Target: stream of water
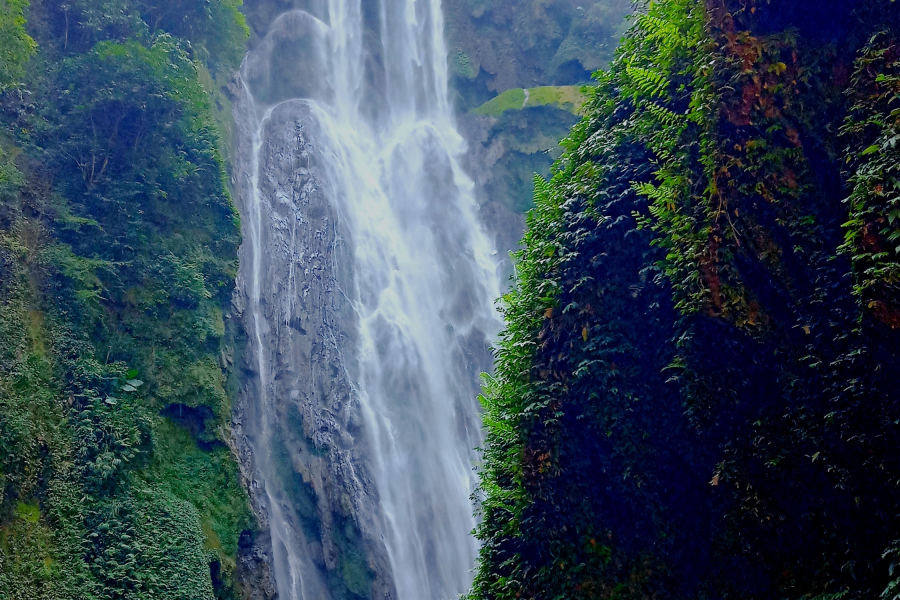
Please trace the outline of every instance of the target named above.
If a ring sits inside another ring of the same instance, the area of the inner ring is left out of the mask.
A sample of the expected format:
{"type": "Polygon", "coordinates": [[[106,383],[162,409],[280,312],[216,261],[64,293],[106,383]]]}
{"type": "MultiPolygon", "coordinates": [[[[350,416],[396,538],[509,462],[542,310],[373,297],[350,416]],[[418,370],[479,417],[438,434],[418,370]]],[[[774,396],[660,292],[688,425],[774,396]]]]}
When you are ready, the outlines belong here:
{"type": "MultiPolygon", "coordinates": [[[[475,395],[477,370],[489,368],[484,347],[499,325],[492,301],[500,294],[496,254],[479,220],[472,182],[458,164],[466,146],[456,130],[448,93],[447,57],[440,0],[321,0],[279,16],[245,62],[242,75],[248,108],[239,116],[252,132],[243,203],[248,264],[243,266],[249,300],[247,321],[260,389],[253,447],[260,478],[266,481],[268,519],[273,536],[275,579],[282,600],[317,600],[330,598],[324,569],[309,558],[314,540],[291,520],[290,499],[277,489],[271,415],[282,400],[267,345],[276,322],[266,308],[286,299],[272,296],[297,292],[266,287],[267,243],[274,200],[261,190],[260,179],[266,166],[262,156],[274,124],[286,114],[295,115],[314,141],[322,191],[335,212],[348,249],[352,283],[340,290],[353,310],[352,351],[338,368],[347,375],[362,420],[358,440],[366,449],[365,468],[378,493],[373,515],[390,567],[397,600],[451,599],[468,588],[478,548],[472,534],[475,447],[482,441],[475,395]]],[[[303,256],[298,256],[290,268],[304,269],[303,256]]],[[[302,209],[295,206],[290,214],[303,221],[302,209]]]]}

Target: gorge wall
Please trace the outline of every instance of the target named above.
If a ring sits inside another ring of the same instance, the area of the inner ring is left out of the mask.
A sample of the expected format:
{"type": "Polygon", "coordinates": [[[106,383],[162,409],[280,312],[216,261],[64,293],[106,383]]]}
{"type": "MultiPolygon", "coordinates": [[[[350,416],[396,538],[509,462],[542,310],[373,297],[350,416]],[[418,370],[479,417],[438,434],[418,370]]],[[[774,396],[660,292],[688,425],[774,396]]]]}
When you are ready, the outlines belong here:
{"type": "Polygon", "coordinates": [[[515,289],[508,295],[495,376],[486,383],[486,443],[480,565],[471,599],[631,598],[864,599],[897,597],[900,481],[895,449],[900,441],[900,399],[895,384],[900,346],[898,331],[897,241],[900,5],[892,1],[662,0],[646,3],[565,144],[565,153],[552,179],[536,183],[535,204],[518,258],[515,289]]]}
{"type": "Polygon", "coordinates": [[[230,310],[241,235],[228,184],[228,100],[220,90],[243,56],[249,33],[235,2],[46,1],[0,3],[0,348],[0,597],[4,600],[60,599],[235,598],[238,556],[255,523],[231,448],[231,400],[238,386],[232,365],[242,342],[230,310]]]}
{"type": "Polygon", "coordinates": [[[558,143],[578,120],[584,99],[577,90],[580,85],[591,84],[591,74],[609,63],[627,24],[625,17],[633,10],[631,0],[554,1],[516,0],[507,2],[484,0],[445,0],[451,82],[460,130],[468,142],[466,169],[476,181],[482,213],[486,222],[493,223],[496,243],[503,255],[517,247],[524,225],[524,213],[532,207],[534,173],[549,177],[551,164],[562,154],[558,143]],[[546,96],[542,101],[534,102],[538,96],[546,96]]]}

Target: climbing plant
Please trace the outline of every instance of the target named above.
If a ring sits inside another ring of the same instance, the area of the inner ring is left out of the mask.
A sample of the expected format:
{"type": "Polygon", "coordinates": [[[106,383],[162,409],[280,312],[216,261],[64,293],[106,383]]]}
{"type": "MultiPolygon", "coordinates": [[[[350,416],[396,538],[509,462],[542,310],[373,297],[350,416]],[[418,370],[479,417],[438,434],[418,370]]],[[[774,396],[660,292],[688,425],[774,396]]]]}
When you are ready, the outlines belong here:
{"type": "Polygon", "coordinates": [[[483,394],[488,431],[480,494],[483,518],[477,532],[483,545],[471,598],[866,598],[896,595],[898,465],[893,457],[900,409],[890,374],[897,370],[900,341],[895,330],[891,202],[896,108],[894,36],[900,14],[889,0],[870,3],[836,2],[817,15],[809,2],[661,0],[642,4],[608,72],[600,72],[583,120],[573,129],[551,181],[539,181],[517,265],[514,291],[502,299],[507,326],[496,353],[496,369],[483,394]]]}

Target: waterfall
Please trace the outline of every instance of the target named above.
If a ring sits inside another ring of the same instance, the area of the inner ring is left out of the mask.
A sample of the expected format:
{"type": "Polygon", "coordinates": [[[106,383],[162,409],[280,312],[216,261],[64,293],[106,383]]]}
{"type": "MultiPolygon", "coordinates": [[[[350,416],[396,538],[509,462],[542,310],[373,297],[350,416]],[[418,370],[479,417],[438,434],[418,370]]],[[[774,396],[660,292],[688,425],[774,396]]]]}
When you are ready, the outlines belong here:
{"type": "Polygon", "coordinates": [[[477,552],[471,503],[475,451],[482,438],[476,398],[478,373],[490,367],[487,340],[499,327],[492,305],[500,290],[496,255],[478,216],[473,183],[458,164],[466,146],[455,128],[448,92],[447,57],[440,0],[320,0],[278,16],[244,61],[234,109],[238,128],[235,168],[245,237],[239,278],[249,347],[246,363],[253,376],[240,426],[252,452],[256,492],[271,529],[274,575],[282,600],[332,599],[335,584],[357,598],[394,596],[397,600],[440,600],[467,590],[477,552]]]}

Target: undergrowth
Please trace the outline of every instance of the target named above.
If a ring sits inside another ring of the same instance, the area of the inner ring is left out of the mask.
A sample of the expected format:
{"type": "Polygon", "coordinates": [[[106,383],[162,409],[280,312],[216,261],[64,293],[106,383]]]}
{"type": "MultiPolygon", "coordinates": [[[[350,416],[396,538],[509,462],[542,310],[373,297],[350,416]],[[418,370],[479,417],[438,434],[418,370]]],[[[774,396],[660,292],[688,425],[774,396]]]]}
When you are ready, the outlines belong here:
{"type": "Polygon", "coordinates": [[[248,31],[234,1],[37,1],[31,3],[5,2],[0,15],[0,282],[0,599],[232,598],[238,536],[255,525],[229,446],[230,403],[222,357],[229,353],[224,321],[237,268],[238,223],[226,180],[227,118],[219,86],[243,56],[248,31]]]}

